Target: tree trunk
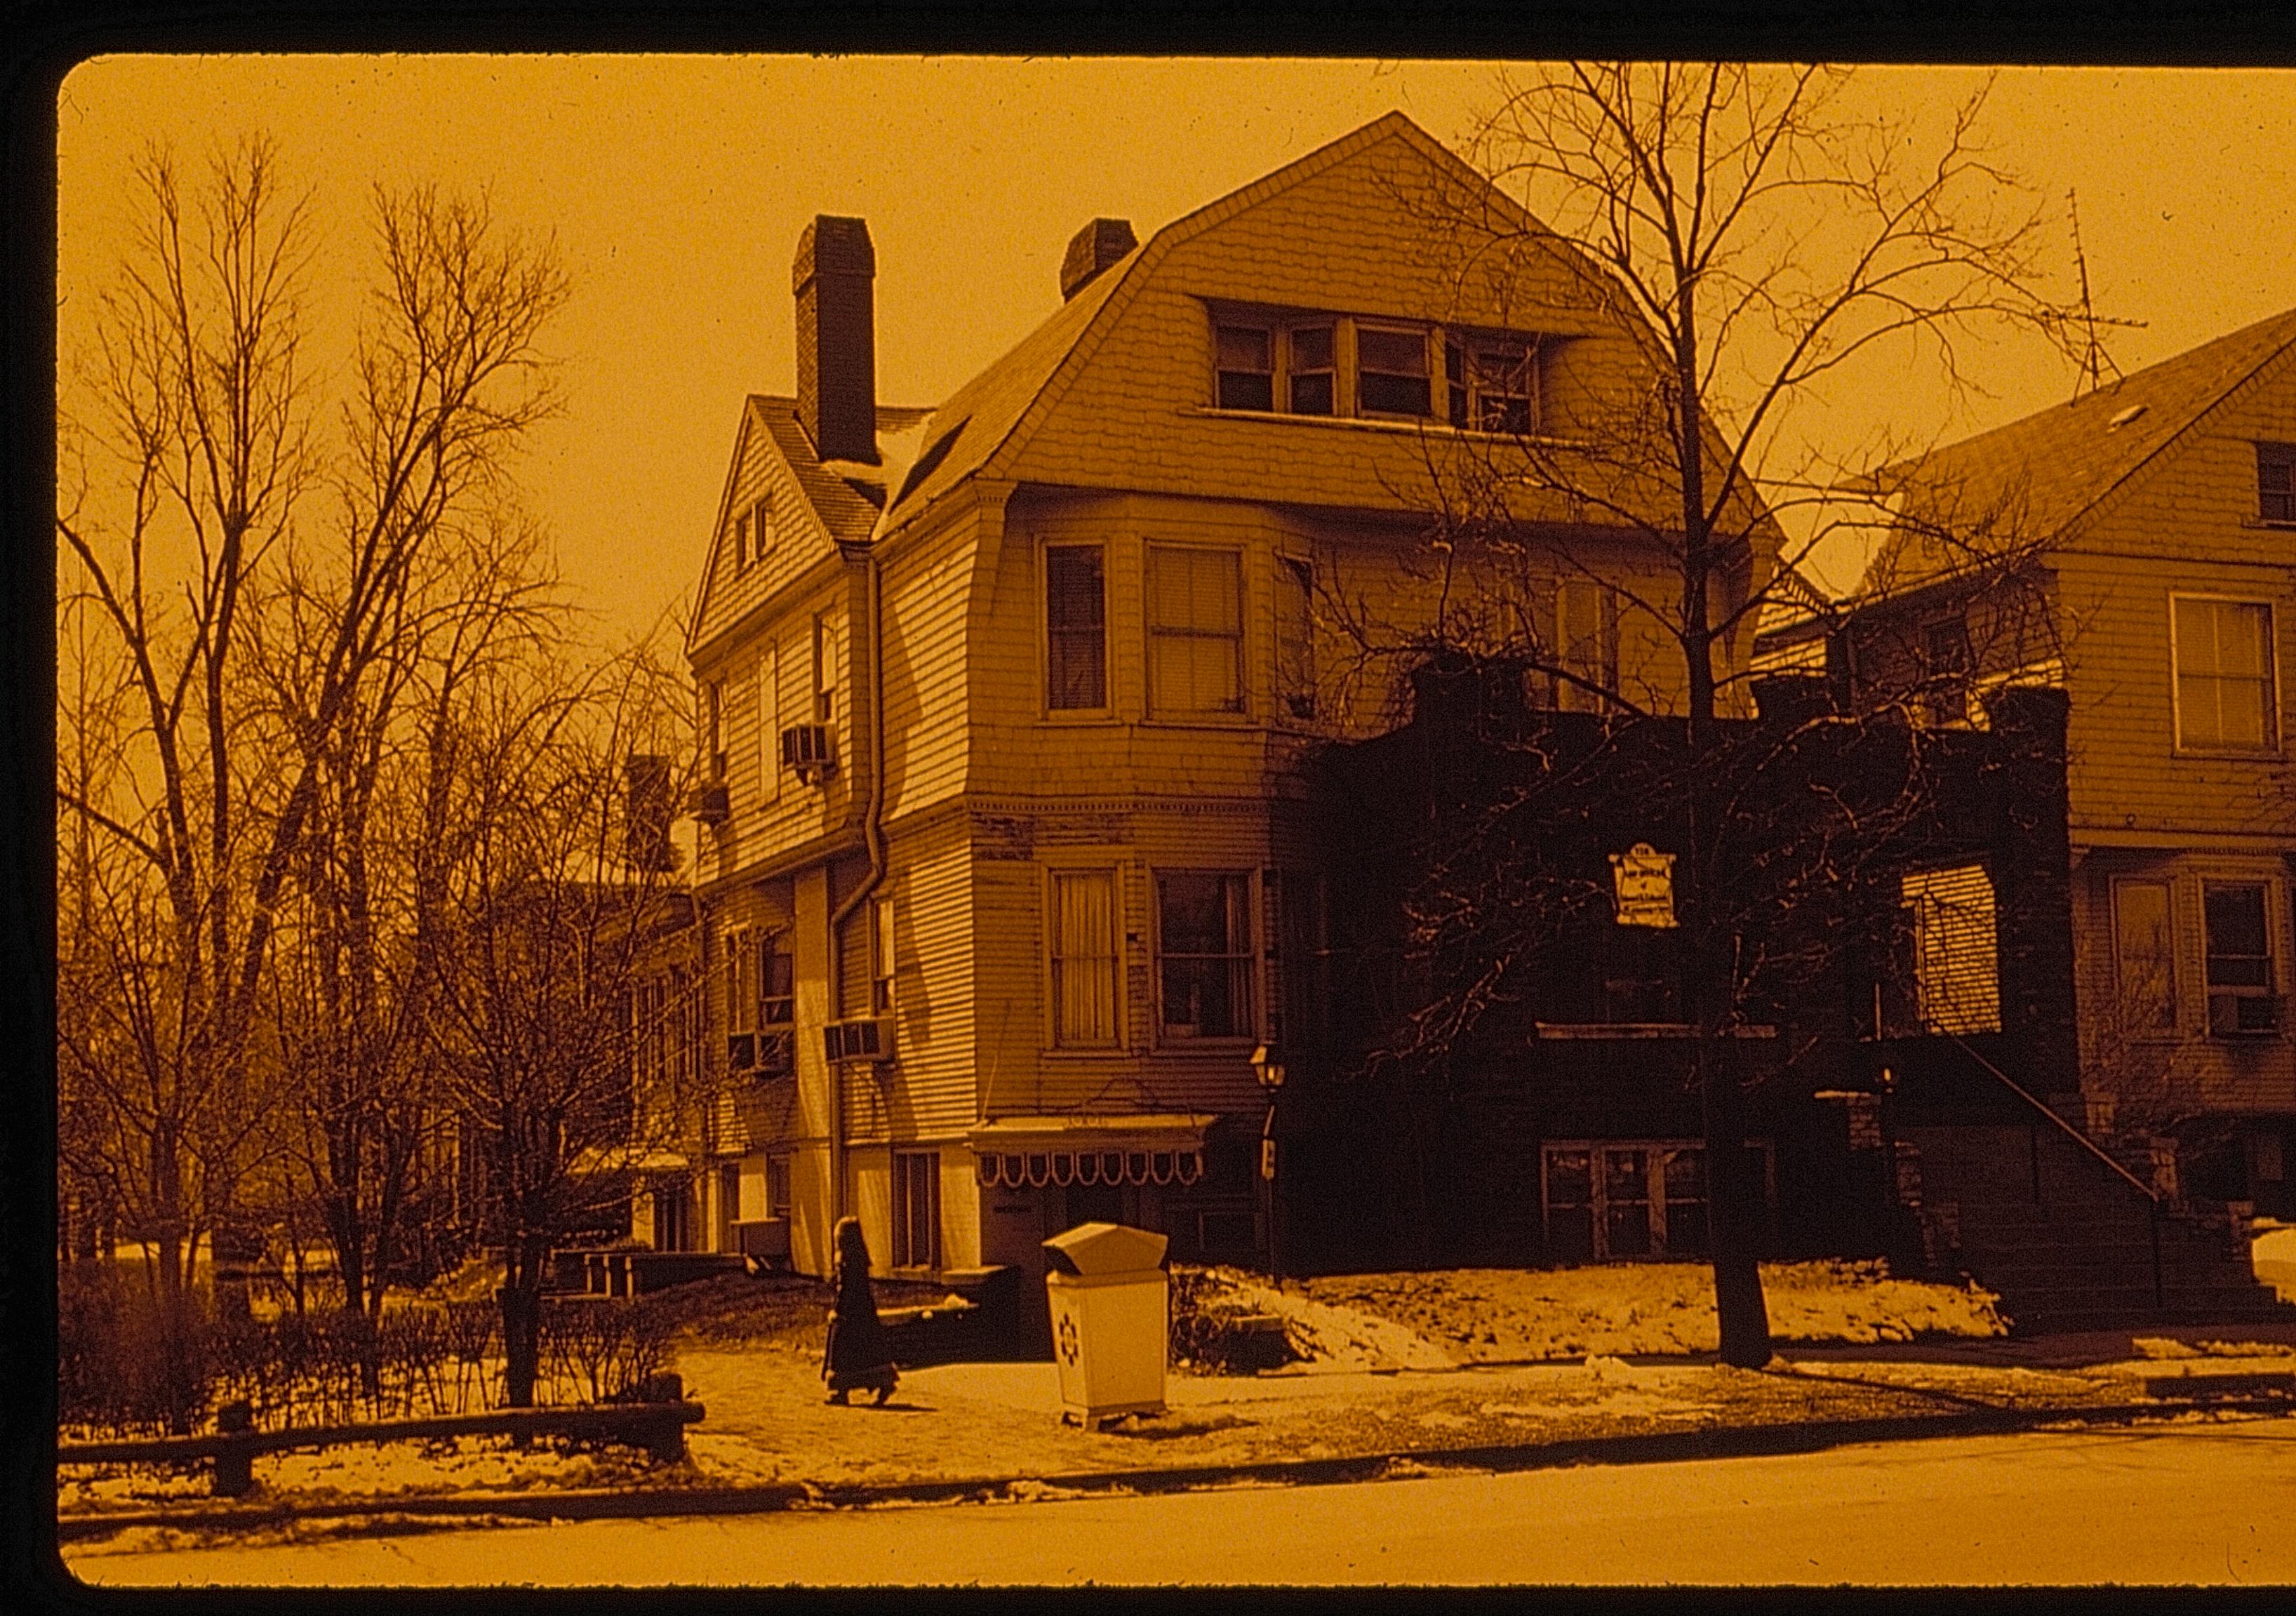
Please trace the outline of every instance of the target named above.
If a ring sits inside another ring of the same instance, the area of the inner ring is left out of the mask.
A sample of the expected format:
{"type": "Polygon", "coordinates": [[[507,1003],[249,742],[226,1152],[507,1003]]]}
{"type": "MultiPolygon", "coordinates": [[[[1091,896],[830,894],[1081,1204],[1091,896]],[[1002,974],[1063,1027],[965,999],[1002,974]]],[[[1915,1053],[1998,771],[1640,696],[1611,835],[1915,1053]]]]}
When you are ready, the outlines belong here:
{"type": "Polygon", "coordinates": [[[1759,1187],[1750,1185],[1742,1100],[1734,1052],[1724,1038],[1709,1036],[1699,1040],[1699,1064],[1708,1173],[1709,1228],[1721,1362],[1742,1368],[1763,1368],[1773,1358],[1772,1343],[1758,1264],[1759,1187]]]}

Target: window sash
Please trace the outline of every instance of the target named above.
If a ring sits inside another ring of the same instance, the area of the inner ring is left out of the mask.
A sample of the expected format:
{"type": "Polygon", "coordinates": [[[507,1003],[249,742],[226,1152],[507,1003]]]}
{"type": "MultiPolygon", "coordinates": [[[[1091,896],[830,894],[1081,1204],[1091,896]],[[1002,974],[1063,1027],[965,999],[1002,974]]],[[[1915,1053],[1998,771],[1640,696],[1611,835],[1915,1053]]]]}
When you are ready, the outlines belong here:
{"type": "Polygon", "coordinates": [[[1424,416],[1433,414],[1425,332],[1358,325],[1357,332],[1357,391],[1358,406],[1364,413],[1424,416]]]}
{"type": "Polygon", "coordinates": [[[2259,518],[2274,521],[2296,521],[2296,444],[2259,442],[2256,445],[2259,518]]]}
{"type": "Polygon", "coordinates": [[[1049,546],[1046,552],[1046,618],[1047,639],[1047,706],[1054,710],[1095,710],[1106,707],[1105,654],[1105,597],[1103,547],[1096,545],[1049,546]]]}
{"type": "Polygon", "coordinates": [[[2166,882],[2126,880],[2113,882],[2112,896],[2122,1025],[2128,1030],[2139,1033],[2173,1029],[2177,1024],[2172,913],[2169,885],[2166,882]]]}
{"type": "Polygon", "coordinates": [[[936,1267],[939,1256],[939,1158],[935,1153],[895,1153],[892,1266],[898,1267],[936,1267]]]}
{"type": "Polygon", "coordinates": [[[1294,718],[1311,719],[1316,716],[1316,694],[1313,638],[1312,573],[1308,562],[1279,557],[1275,571],[1277,681],[1283,710],[1294,718]]]}
{"type": "Polygon", "coordinates": [[[1237,551],[1149,546],[1151,706],[1157,712],[1242,712],[1242,554],[1237,551]]]}
{"type": "Polygon", "coordinates": [[[1157,877],[1160,1010],[1164,1036],[1178,1038],[1250,1037],[1253,1025],[1249,876],[1242,873],[1167,872],[1157,877]]]}
{"type": "Polygon", "coordinates": [[[1054,1045],[1062,1047],[1111,1046],[1117,1043],[1119,1028],[1117,996],[1119,956],[1117,931],[1116,880],[1114,871],[1058,872],[1053,876],[1052,975],[1054,1045]]]}
{"type": "Polygon", "coordinates": [[[760,1026],[788,1025],[793,1021],[793,956],[780,947],[780,938],[774,935],[760,937],[758,947],[758,1003],[757,1021],[760,1026]]]}
{"type": "Polygon", "coordinates": [[[895,902],[890,897],[871,900],[870,955],[872,979],[870,1008],[873,1014],[886,1014],[893,1009],[895,971],[895,902]]]}
{"type": "Polygon", "coordinates": [[[2227,988],[2272,991],[2274,978],[2267,888],[2261,883],[2211,883],[2204,889],[2204,914],[2207,939],[2206,984],[2211,988],[2227,988]]]}
{"type": "Polygon", "coordinates": [[[2179,745],[2207,749],[2269,751],[2276,743],[2271,608],[2267,603],[2183,596],[2175,599],[2177,718],[2179,745]]]}
{"type": "Polygon", "coordinates": [[[1275,407],[1272,329],[1267,326],[1221,324],[1215,326],[1216,394],[1218,408],[1272,412],[1275,407]]]}

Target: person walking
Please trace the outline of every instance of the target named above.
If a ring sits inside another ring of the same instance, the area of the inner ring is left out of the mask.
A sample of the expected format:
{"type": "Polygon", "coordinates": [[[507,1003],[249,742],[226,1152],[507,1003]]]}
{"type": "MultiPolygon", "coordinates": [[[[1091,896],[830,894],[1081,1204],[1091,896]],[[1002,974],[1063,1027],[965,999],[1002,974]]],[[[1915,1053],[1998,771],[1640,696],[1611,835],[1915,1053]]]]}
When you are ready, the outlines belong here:
{"type": "Polygon", "coordinates": [[[876,1404],[882,1406],[897,1385],[898,1374],[890,1358],[886,1335],[877,1313],[869,1276],[870,1258],[858,1218],[848,1216],[835,1225],[834,1302],[829,1322],[823,1371],[830,1404],[845,1405],[855,1390],[874,1390],[876,1404]]]}

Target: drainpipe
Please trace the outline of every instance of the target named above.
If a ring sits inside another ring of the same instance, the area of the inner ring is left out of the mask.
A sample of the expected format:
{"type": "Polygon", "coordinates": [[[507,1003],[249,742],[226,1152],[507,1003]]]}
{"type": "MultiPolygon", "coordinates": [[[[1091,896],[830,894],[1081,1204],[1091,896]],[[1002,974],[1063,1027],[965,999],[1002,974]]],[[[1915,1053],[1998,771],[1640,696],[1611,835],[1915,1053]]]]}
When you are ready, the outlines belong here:
{"type": "MultiPolygon", "coordinates": [[[[841,938],[846,923],[868,900],[883,878],[886,864],[882,824],[884,789],[883,707],[880,644],[882,620],[880,562],[873,548],[865,548],[869,704],[870,783],[863,825],[869,867],[860,885],[832,910],[828,922],[827,968],[830,1019],[841,1017],[843,975],[841,938]]],[[[829,1071],[832,1223],[848,1214],[846,1130],[840,1070],[832,1062],[829,1071]]]]}

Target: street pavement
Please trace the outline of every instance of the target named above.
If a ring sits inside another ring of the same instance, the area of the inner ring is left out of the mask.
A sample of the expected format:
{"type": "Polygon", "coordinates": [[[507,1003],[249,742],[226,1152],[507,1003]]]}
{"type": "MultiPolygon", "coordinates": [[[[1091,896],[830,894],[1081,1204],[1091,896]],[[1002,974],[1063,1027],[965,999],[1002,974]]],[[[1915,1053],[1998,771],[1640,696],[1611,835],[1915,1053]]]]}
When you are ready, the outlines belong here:
{"type": "Polygon", "coordinates": [[[2296,1418],[2188,1418],[2167,1424],[1864,1446],[1800,1456],[1133,1497],[573,1523],[169,1548],[148,1532],[75,1549],[69,1565],[85,1581],[108,1585],[620,1585],[1595,1583],[2205,1584],[2296,1583],[2296,1418]]]}

